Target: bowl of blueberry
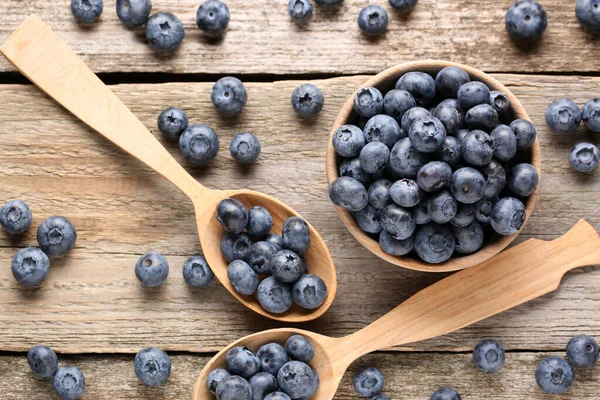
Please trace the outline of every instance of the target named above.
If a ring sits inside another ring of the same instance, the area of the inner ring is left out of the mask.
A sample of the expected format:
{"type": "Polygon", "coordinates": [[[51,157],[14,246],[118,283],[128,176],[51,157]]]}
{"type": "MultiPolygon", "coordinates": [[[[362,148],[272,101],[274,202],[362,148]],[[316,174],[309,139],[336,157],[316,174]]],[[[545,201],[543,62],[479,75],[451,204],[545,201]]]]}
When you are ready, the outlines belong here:
{"type": "Polygon", "coordinates": [[[330,199],[337,208],[343,222],[355,238],[376,256],[396,265],[419,271],[444,272],[460,270],[486,261],[508,246],[520,232],[535,207],[540,183],[541,157],[535,129],[519,100],[496,79],[474,68],[446,61],[418,61],[395,66],[371,78],[343,106],[335,122],[328,146],[327,167],[330,199]]]}

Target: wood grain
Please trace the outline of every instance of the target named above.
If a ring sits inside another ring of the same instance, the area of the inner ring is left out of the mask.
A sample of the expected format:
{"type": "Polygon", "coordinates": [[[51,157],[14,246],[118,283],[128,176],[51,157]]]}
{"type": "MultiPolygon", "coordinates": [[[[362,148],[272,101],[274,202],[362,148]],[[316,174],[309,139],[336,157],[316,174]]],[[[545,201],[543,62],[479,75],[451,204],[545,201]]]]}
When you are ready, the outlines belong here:
{"type": "MultiPolygon", "coordinates": [[[[68,216],[78,229],[79,240],[74,251],[64,259],[54,260],[48,283],[39,291],[21,289],[10,274],[9,261],[18,247],[35,244],[34,229],[17,242],[1,233],[0,239],[0,304],[4,305],[0,318],[0,350],[23,351],[34,343],[46,343],[63,352],[135,352],[145,345],[157,345],[169,350],[214,351],[244,335],[280,325],[251,314],[218,285],[198,292],[185,288],[180,269],[185,258],[200,251],[191,203],[166,181],[94,133],[32,86],[2,85],[0,93],[0,184],[3,200],[18,197],[28,201],[34,213],[34,227],[51,214],[68,216]],[[135,279],[133,267],[139,255],[151,250],[165,253],[171,264],[171,275],[162,289],[144,290],[135,279]]],[[[248,83],[249,103],[239,118],[232,120],[219,117],[208,100],[211,83],[175,83],[156,85],[114,85],[115,92],[156,135],[156,117],[166,106],[177,105],[187,110],[191,121],[211,124],[222,140],[222,150],[211,168],[200,169],[184,164],[196,178],[211,188],[252,188],[280,198],[310,220],[325,238],[338,268],[339,291],[330,311],[318,320],[300,327],[333,336],[347,335],[365,326],[441,276],[408,271],[386,264],[358,245],[344,227],[328,199],[325,172],[325,154],[330,127],[345,98],[367,78],[359,76],[316,81],[326,96],[324,112],[314,121],[302,121],[293,114],[289,98],[298,82],[248,83]],[[226,149],[233,134],[246,130],[256,133],[264,148],[259,163],[249,168],[241,168],[232,161],[226,149]]],[[[564,234],[581,217],[600,228],[600,183],[596,175],[583,177],[570,172],[567,159],[569,148],[580,139],[598,142],[598,137],[582,131],[572,136],[552,136],[543,123],[543,114],[549,102],[560,96],[570,96],[579,104],[596,95],[600,78],[498,74],[494,75],[518,96],[538,128],[543,162],[543,180],[539,203],[519,241],[533,237],[552,239],[564,234]]],[[[482,337],[500,337],[508,349],[562,349],[572,334],[583,332],[600,337],[599,304],[600,269],[595,267],[567,274],[558,291],[459,332],[402,349],[465,350],[482,337]]],[[[176,145],[168,144],[173,156],[182,161],[176,145]]]]}
{"type": "MultiPolygon", "coordinates": [[[[596,72],[600,66],[597,36],[583,30],[576,20],[573,1],[549,0],[543,2],[549,18],[548,28],[539,44],[533,47],[518,46],[510,40],[505,30],[504,17],[512,0],[483,0],[476,2],[469,0],[421,0],[413,12],[407,16],[398,15],[386,2],[379,2],[390,12],[390,22],[387,32],[382,37],[371,39],[361,35],[356,21],[360,10],[368,3],[362,0],[346,0],[338,10],[326,10],[316,7],[313,18],[306,28],[298,27],[289,20],[285,0],[228,1],[232,20],[223,40],[216,42],[205,39],[195,24],[195,16],[199,2],[195,0],[153,0],[154,11],[171,11],[184,22],[186,36],[180,49],[172,56],[157,55],[145,43],[143,28],[128,30],[118,22],[113,2],[108,2],[99,22],[89,27],[80,26],[74,21],[69,8],[69,0],[50,1],[40,0],[5,0],[0,3],[0,13],[3,22],[0,26],[0,43],[31,13],[35,13],[52,26],[96,72],[137,72],[231,74],[292,74],[322,73],[341,74],[375,73],[401,62],[432,58],[461,62],[488,71],[562,72],[567,71],[596,72]]],[[[13,70],[7,62],[0,60],[0,71],[13,70]]]]}

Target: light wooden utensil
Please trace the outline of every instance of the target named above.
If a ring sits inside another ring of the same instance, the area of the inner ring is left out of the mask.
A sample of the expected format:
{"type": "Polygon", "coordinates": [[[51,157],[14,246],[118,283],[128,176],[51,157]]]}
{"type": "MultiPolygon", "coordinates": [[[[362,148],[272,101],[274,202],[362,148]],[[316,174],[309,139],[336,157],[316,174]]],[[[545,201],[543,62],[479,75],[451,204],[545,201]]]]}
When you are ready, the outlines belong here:
{"type": "Polygon", "coordinates": [[[227,277],[227,264],[220,252],[220,240],[225,233],[215,216],[216,207],[221,200],[231,197],[238,199],[247,207],[262,206],[269,210],[274,219],[273,232],[280,232],[283,224],[287,218],[298,215],[290,207],[274,198],[258,192],[247,190],[211,190],[198,183],[169,153],[150,132],[117,97],[51,29],[33,14],[16,30],[0,48],[3,55],[28,78],[51,97],[93,129],[97,131],[121,148],[146,164],[170,181],[191,199],[194,205],[200,241],[204,255],[217,278],[237,299],[253,311],[273,319],[289,322],[300,322],[312,320],[322,315],[330,306],[336,294],[337,284],[335,266],[325,243],[319,234],[309,223],[312,244],[304,256],[312,273],[322,278],[327,285],[328,295],[323,305],[313,311],[294,306],[286,313],[279,315],[269,313],[263,309],[254,297],[240,295],[234,290],[227,277]]]}
{"type": "Polygon", "coordinates": [[[237,346],[246,346],[256,351],[261,345],[271,342],[284,343],[291,334],[300,334],[309,338],[315,348],[315,356],[311,364],[318,371],[321,383],[314,399],[323,400],[332,399],[347,368],[356,359],[368,353],[385,348],[417,342],[452,332],[541,296],[557,289],[564,274],[573,268],[600,264],[600,238],[592,226],[583,219],[561,238],[551,241],[532,239],[511,248],[479,265],[459,272],[436,283],[417,293],[390,312],[362,330],[343,338],[332,338],[311,332],[295,329],[280,329],[264,331],[243,338],[231,344],[210,360],[201,372],[194,389],[193,400],[215,400],[205,384],[208,374],[216,368],[224,368],[226,351],[237,346]]]}
{"type": "MultiPolygon", "coordinates": [[[[371,252],[387,262],[409,269],[428,272],[450,272],[474,266],[489,259],[504,249],[517,237],[518,233],[508,236],[497,235],[485,243],[481,250],[471,255],[452,258],[442,264],[430,264],[410,256],[395,256],[385,253],[380,247],[377,241],[360,229],[352,214],[338,207],[339,214],[345,226],[356,239],[371,252]]],[[[494,78],[477,69],[461,64],[445,61],[428,60],[407,63],[392,67],[369,79],[361,87],[372,86],[380,89],[383,93],[393,88],[398,78],[409,71],[423,71],[434,75],[442,69],[449,66],[456,66],[463,69],[470,75],[471,79],[483,82],[492,90],[497,90],[507,95],[511,105],[508,115],[514,118],[530,119],[523,106],[511,91],[494,78]]],[[[330,138],[327,153],[327,176],[330,184],[339,177],[339,158],[334,149],[330,138]]],[[[347,123],[355,116],[353,109],[353,100],[353,94],[343,106],[334,123],[331,136],[338,127],[347,123]]],[[[529,151],[530,162],[537,170],[541,179],[541,154],[538,140],[537,139],[529,151]]],[[[524,226],[534,209],[537,199],[541,180],[540,178],[537,189],[525,200],[526,216],[524,226]]]]}

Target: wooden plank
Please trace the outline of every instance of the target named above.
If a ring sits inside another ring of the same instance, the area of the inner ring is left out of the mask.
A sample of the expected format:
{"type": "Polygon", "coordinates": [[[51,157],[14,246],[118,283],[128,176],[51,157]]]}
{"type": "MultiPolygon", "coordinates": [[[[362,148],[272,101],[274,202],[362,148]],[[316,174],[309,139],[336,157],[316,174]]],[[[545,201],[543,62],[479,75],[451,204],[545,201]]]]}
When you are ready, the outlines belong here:
{"type": "MultiPolygon", "coordinates": [[[[547,0],[543,4],[549,14],[549,25],[540,44],[531,48],[519,47],[512,42],[506,32],[504,20],[506,11],[513,0],[483,0],[475,3],[469,0],[422,0],[409,16],[400,16],[385,2],[379,2],[390,12],[390,22],[386,35],[372,40],[361,34],[356,21],[360,10],[366,3],[361,0],[346,0],[341,8],[332,11],[315,7],[314,17],[306,28],[299,28],[289,20],[285,2],[279,0],[227,1],[231,14],[231,22],[223,41],[213,42],[205,39],[195,24],[198,1],[190,0],[154,2],[154,11],[171,11],[181,19],[186,29],[186,38],[175,55],[156,55],[145,43],[143,28],[128,31],[119,22],[112,2],[107,2],[100,22],[88,28],[76,25],[69,8],[69,0],[54,1],[34,0],[5,0],[0,3],[0,14],[3,22],[0,28],[0,42],[31,13],[35,13],[48,23],[98,72],[151,72],[229,74],[277,74],[333,73],[338,74],[374,73],[400,62],[429,58],[444,59],[465,63],[490,71],[531,71],[567,71],[596,72],[600,66],[600,59],[594,35],[582,30],[575,17],[573,1],[547,0]]],[[[0,71],[13,70],[5,60],[0,60],[0,71]]]]}
{"type": "MultiPolygon", "coordinates": [[[[0,332],[0,350],[23,351],[33,344],[43,342],[64,353],[131,352],[151,343],[169,350],[215,351],[240,336],[280,325],[253,314],[239,304],[220,286],[194,291],[185,288],[180,269],[186,257],[200,252],[191,204],[173,186],[87,128],[31,86],[2,85],[0,93],[0,180],[1,200],[18,197],[27,201],[34,211],[34,227],[53,213],[68,216],[80,232],[75,250],[64,259],[54,260],[48,281],[41,290],[24,290],[14,280],[8,267],[16,248],[36,244],[34,229],[16,242],[0,233],[0,332]],[[166,253],[173,271],[163,288],[145,291],[135,279],[133,267],[138,257],[149,250],[166,253]]],[[[358,245],[345,229],[328,199],[324,156],[331,124],[340,105],[366,78],[359,76],[316,81],[327,97],[323,113],[313,122],[302,121],[293,114],[288,98],[298,82],[248,83],[249,103],[239,118],[229,120],[218,116],[209,102],[210,83],[174,83],[159,85],[117,85],[113,89],[156,135],[155,120],[162,108],[176,104],[189,111],[190,121],[210,123],[221,137],[223,149],[210,169],[188,168],[201,182],[215,188],[247,187],[271,194],[290,204],[314,224],[328,243],[337,266],[339,282],[337,299],[325,317],[301,327],[334,336],[346,335],[370,323],[413,294],[438,279],[440,275],[411,272],[385,264],[358,245]],[[264,149],[258,164],[243,169],[232,161],[227,150],[232,135],[244,129],[258,134],[264,149]]],[[[511,75],[497,75],[522,101],[538,128],[543,156],[543,183],[539,204],[519,241],[532,237],[551,239],[564,233],[581,217],[600,228],[600,183],[595,175],[584,178],[569,171],[567,156],[570,145],[582,139],[597,141],[597,137],[582,132],[572,136],[553,136],[544,125],[543,112],[555,97],[571,96],[580,104],[595,95],[600,78],[511,75]]],[[[454,334],[410,346],[403,349],[464,351],[483,336],[499,337],[509,349],[562,349],[572,334],[583,332],[600,337],[600,291],[600,268],[569,273],[557,292],[454,334]]],[[[182,160],[175,144],[167,144],[177,159],[182,160]]]]}
{"type": "MultiPolygon", "coordinates": [[[[508,353],[505,366],[498,374],[488,375],[477,372],[473,366],[470,354],[375,353],[356,362],[345,375],[335,398],[339,400],[350,400],[358,397],[352,385],[352,378],[360,368],[376,365],[385,375],[384,393],[391,399],[428,399],[431,394],[440,387],[447,386],[454,387],[464,399],[477,399],[484,398],[494,400],[537,400],[548,399],[537,386],[535,380],[535,368],[542,359],[550,355],[565,356],[563,352],[551,353],[527,353],[508,353]]],[[[132,356],[85,356],[59,356],[61,364],[75,365],[83,371],[86,381],[86,394],[84,398],[102,400],[113,400],[138,398],[187,399],[191,397],[192,389],[200,370],[208,360],[207,356],[172,355],[172,373],[168,381],[162,386],[153,388],[144,386],[135,378],[132,356]]],[[[55,399],[51,383],[36,379],[30,371],[24,355],[0,356],[0,389],[3,399],[23,399],[38,400],[55,399]]],[[[552,397],[559,399],[597,400],[597,391],[600,374],[596,368],[589,370],[577,370],[575,381],[568,395],[552,397]]]]}

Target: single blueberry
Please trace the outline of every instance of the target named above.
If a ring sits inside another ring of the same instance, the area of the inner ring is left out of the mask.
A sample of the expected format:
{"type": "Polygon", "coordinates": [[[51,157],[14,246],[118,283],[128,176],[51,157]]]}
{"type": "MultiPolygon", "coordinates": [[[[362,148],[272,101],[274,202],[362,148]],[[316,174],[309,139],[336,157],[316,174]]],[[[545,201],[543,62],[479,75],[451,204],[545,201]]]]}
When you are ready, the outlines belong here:
{"type": "Polygon", "coordinates": [[[287,394],[293,399],[298,399],[306,396],[311,392],[313,383],[314,375],[313,371],[310,366],[303,362],[297,361],[290,361],[282,366],[278,373],[277,379],[278,381],[280,390],[287,394]]]}
{"type": "Polygon", "coordinates": [[[263,400],[266,395],[275,391],[278,389],[278,383],[276,378],[272,374],[265,372],[259,372],[251,377],[249,381],[251,387],[252,393],[252,400],[263,400]]]}
{"type": "Polygon", "coordinates": [[[313,380],[311,388],[307,394],[303,397],[302,397],[297,400],[309,400],[313,399],[317,391],[320,384],[320,378],[315,368],[311,367],[311,369],[313,373],[313,380]]]}
{"type": "Polygon", "coordinates": [[[149,17],[146,23],[145,30],[146,38],[151,48],[159,52],[173,52],[179,47],[184,37],[184,27],[180,20],[174,15],[168,12],[159,12],[149,17]]]}
{"type": "Polygon", "coordinates": [[[345,159],[341,162],[339,171],[341,176],[346,176],[355,179],[365,186],[366,186],[370,183],[372,179],[372,175],[366,172],[361,168],[360,163],[360,157],[356,157],[351,159],[345,159]]]}
{"type": "Polygon", "coordinates": [[[235,199],[231,198],[228,198],[221,201],[218,205],[216,215],[217,219],[221,224],[225,230],[225,231],[233,233],[241,233],[246,229],[248,222],[248,212],[242,203],[235,199]]]}
{"type": "Polygon", "coordinates": [[[288,12],[291,18],[296,22],[302,24],[308,22],[312,16],[313,10],[312,2],[309,0],[290,0],[288,4],[288,12]]]}
{"type": "Polygon", "coordinates": [[[440,388],[435,392],[431,395],[430,400],[461,400],[461,396],[453,389],[449,388],[440,388]]]}
{"type": "Polygon", "coordinates": [[[286,351],[290,358],[294,360],[303,362],[308,363],[313,359],[314,355],[314,349],[312,344],[308,339],[301,335],[292,335],[286,342],[286,351]]]}
{"type": "Polygon", "coordinates": [[[408,72],[401,76],[395,85],[395,89],[405,90],[412,94],[418,106],[426,107],[430,106],[435,98],[436,94],[436,84],[434,78],[430,75],[426,73],[413,71],[414,72],[408,72]]]}
{"type": "Polygon", "coordinates": [[[366,207],[369,201],[368,193],[363,184],[352,178],[348,177],[339,177],[329,186],[329,196],[332,202],[337,206],[349,211],[358,211],[366,207]]]}
{"type": "Polygon", "coordinates": [[[267,395],[264,399],[265,400],[291,400],[289,396],[287,394],[277,391],[279,392],[273,392],[267,395]]]}
{"type": "Polygon", "coordinates": [[[576,368],[591,368],[598,362],[599,356],[599,348],[597,342],[591,337],[583,335],[577,335],[570,340],[567,346],[567,357],[571,365],[576,368]]]}
{"type": "Polygon", "coordinates": [[[269,265],[271,259],[276,252],[280,250],[277,246],[271,243],[265,241],[261,241],[253,243],[250,249],[250,254],[249,258],[248,263],[256,274],[266,275],[270,274],[270,270],[269,265]]]}
{"type": "Polygon", "coordinates": [[[242,346],[238,346],[229,350],[226,355],[226,363],[228,372],[233,375],[238,375],[243,378],[248,379],[260,371],[261,365],[260,361],[256,354],[251,349],[242,346]]]}
{"type": "Polygon", "coordinates": [[[276,343],[269,343],[264,345],[258,350],[257,355],[259,359],[261,367],[261,370],[272,375],[273,376],[277,376],[278,371],[283,365],[289,361],[288,355],[285,349],[280,345],[276,343]]]}
{"type": "Polygon", "coordinates": [[[269,234],[265,236],[264,241],[265,241],[272,244],[276,247],[278,251],[282,249],[283,249],[283,240],[281,236],[282,235],[274,234],[269,234]]]}
{"type": "Polygon", "coordinates": [[[402,117],[400,122],[401,128],[404,132],[408,133],[412,124],[416,120],[420,118],[426,117],[431,115],[430,111],[422,107],[413,107],[405,112],[402,117]]]}
{"type": "MultiPolygon", "coordinates": [[[[475,346],[473,353],[473,361],[476,368],[482,372],[487,373],[494,373],[499,371],[503,367],[505,360],[505,351],[502,345],[497,341],[488,339],[480,342],[475,346]]],[[[481,230],[482,234],[483,230],[481,230]]]]}
{"type": "Polygon", "coordinates": [[[325,302],[327,295],[327,288],[323,280],[317,276],[310,274],[304,274],[293,284],[292,293],[294,302],[304,309],[315,309],[321,306],[325,302]]]}
{"type": "MultiPolygon", "coordinates": [[[[600,99],[597,98],[587,101],[583,107],[582,112],[582,120],[586,127],[592,131],[597,133],[600,132],[600,99]]],[[[598,8],[600,11],[600,3],[598,3],[598,8]]]]}
{"type": "Polygon", "coordinates": [[[392,171],[399,176],[405,178],[416,179],[419,171],[429,160],[430,156],[427,154],[419,152],[412,144],[411,140],[408,138],[404,138],[397,142],[391,150],[389,165],[392,171]]]}
{"type": "Polygon", "coordinates": [[[415,236],[415,249],[419,257],[426,262],[431,263],[441,263],[448,260],[453,254],[455,247],[455,237],[450,228],[446,225],[439,225],[435,223],[421,225],[417,230],[415,236]]]}
{"type": "Polygon", "coordinates": [[[368,233],[375,234],[379,233],[382,229],[381,220],[381,209],[375,208],[370,204],[361,210],[360,210],[355,213],[355,218],[358,225],[362,230],[368,233]]]}
{"type": "Polygon", "coordinates": [[[564,394],[569,390],[573,382],[574,374],[572,368],[567,361],[559,357],[553,356],[542,360],[538,365],[536,371],[536,381],[538,385],[545,393],[552,394],[564,394]]]}
{"type": "Polygon", "coordinates": [[[85,388],[85,379],[83,373],[78,368],[71,366],[64,366],[59,369],[54,376],[53,381],[53,387],[57,395],[63,400],[77,400],[83,395],[85,388]]]}
{"type": "Polygon", "coordinates": [[[390,234],[394,239],[403,240],[409,238],[414,232],[416,228],[416,224],[410,211],[401,207],[396,204],[391,204],[382,210],[381,215],[382,228],[390,234]]]}
{"type": "Polygon", "coordinates": [[[475,221],[475,208],[473,204],[468,204],[458,203],[458,207],[457,212],[453,219],[450,222],[453,226],[458,227],[465,227],[475,221]]]}
{"type": "Polygon", "coordinates": [[[384,110],[386,114],[394,118],[398,122],[400,123],[403,116],[407,111],[416,106],[416,102],[414,98],[408,91],[404,90],[393,89],[387,93],[384,97],[384,110]]]}
{"type": "Polygon", "coordinates": [[[487,104],[480,104],[475,106],[468,110],[465,116],[465,123],[469,129],[480,129],[488,132],[494,129],[499,123],[499,117],[497,112],[491,105],[487,104]]]}
{"type": "Polygon", "coordinates": [[[524,204],[519,200],[512,197],[507,197],[500,199],[494,206],[490,218],[490,222],[493,230],[502,235],[510,235],[518,232],[522,227],[526,218],[524,204]]]}
{"type": "Polygon", "coordinates": [[[405,255],[411,252],[414,246],[414,240],[413,236],[403,240],[399,240],[392,237],[386,230],[382,230],[379,236],[379,243],[382,250],[390,255],[401,256],[405,255]]]}
{"type": "Polygon", "coordinates": [[[465,137],[461,144],[461,154],[464,161],[475,166],[483,166],[489,164],[492,159],[494,150],[493,142],[490,136],[486,133],[480,130],[473,130],[465,137]]]}
{"type": "Polygon", "coordinates": [[[378,5],[369,5],[360,11],[358,19],[358,25],[363,33],[369,36],[375,36],[381,34],[386,30],[389,20],[388,15],[385,9],[378,5]]]}
{"type": "Polygon", "coordinates": [[[246,227],[247,233],[254,237],[259,237],[266,236],[270,231],[273,225],[272,217],[268,211],[264,207],[256,206],[249,209],[248,212],[248,222],[246,227]]]}
{"type": "Polygon", "coordinates": [[[576,15],[580,23],[590,30],[600,30],[600,3],[597,2],[597,0],[578,0],[576,7],[576,15]]]}
{"type": "Polygon", "coordinates": [[[392,203],[392,199],[390,195],[390,189],[393,183],[390,179],[383,178],[376,181],[371,184],[368,190],[369,198],[369,203],[377,209],[383,209],[388,205],[392,203]]]}
{"type": "Polygon", "coordinates": [[[231,284],[238,293],[245,295],[253,295],[257,290],[259,284],[259,280],[257,275],[247,262],[240,260],[235,260],[229,264],[227,271],[228,278],[231,284]]]}
{"type": "Polygon", "coordinates": [[[570,99],[562,98],[553,102],[546,110],[545,117],[547,125],[555,132],[564,134],[573,133],[579,126],[582,118],[580,108],[570,99]]]}
{"type": "Polygon", "coordinates": [[[499,198],[497,196],[492,198],[484,198],[474,204],[475,219],[480,222],[484,224],[489,224],[492,212],[494,205],[498,202],[499,198]]]}
{"type": "Polygon", "coordinates": [[[224,369],[215,369],[208,374],[207,381],[207,385],[211,393],[215,394],[218,386],[225,378],[231,376],[229,372],[224,369]]]}
{"type": "Polygon", "coordinates": [[[426,192],[423,197],[419,203],[415,207],[411,208],[411,212],[413,213],[413,217],[417,225],[422,225],[431,222],[431,219],[427,212],[427,206],[429,198],[426,192]]]}
{"type": "Polygon", "coordinates": [[[416,181],[406,178],[394,182],[389,191],[391,199],[397,204],[403,207],[413,207],[417,205],[421,200],[423,196],[423,193],[416,181]]]}
{"type": "Polygon", "coordinates": [[[284,223],[282,229],[283,248],[290,250],[299,255],[304,254],[309,248],[311,239],[308,224],[300,217],[293,216],[287,219],[284,223]]]}
{"type": "Polygon", "coordinates": [[[507,95],[499,91],[491,91],[490,94],[489,104],[496,110],[498,114],[502,114],[509,110],[510,106],[510,102],[507,95]]]}
{"type": "Polygon", "coordinates": [[[279,314],[288,311],[293,303],[292,291],[288,284],[280,281],[274,277],[271,276],[264,279],[258,287],[258,300],[264,309],[271,313],[279,314]]]}
{"type": "Polygon", "coordinates": [[[232,375],[234,376],[225,377],[217,387],[215,395],[217,400],[252,400],[252,390],[248,381],[240,376],[232,375]]]}
{"type": "Polygon", "coordinates": [[[383,142],[375,141],[365,145],[360,152],[359,158],[362,169],[368,173],[375,173],[383,170],[388,164],[390,156],[390,150],[383,142]]]}
{"type": "Polygon", "coordinates": [[[188,127],[188,117],[184,111],[175,107],[170,107],[161,112],[158,118],[158,127],[160,131],[168,140],[177,140],[188,127]]]}
{"type": "Polygon", "coordinates": [[[424,165],[419,171],[417,175],[417,182],[419,187],[426,192],[434,192],[446,187],[451,183],[452,175],[452,169],[448,164],[442,161],[433,161],[424,165]]]}
{"type": "Polygon", "coordinates": [[[393,118],[384,114],[378,114],[369,119],[364,128],[364,135],[367,143],[378,141],[384,143],[388,148],[392,148],[397,141],[406,136],[401,129],[397,121],[393,118]]]}
{"type": "Polygon", "coordinates": [[[456,199],[446,190],[442,190],[432,195],[428,200],[427,211],[432,220],[437,223],[444,224],[451,221],[455,216],[458,210],[458,205],[456,199]]]}
{"type": "Polygon", "coordinates": [[[454,168],[458,167],[462,163],[461,148],[461,143],[456,137],[450,136],[446,136],[440,148],[436,152],[436,156],[451,167],[454,168]]]}
{"type": "Polygon", "coordinates": [[[576,171],[586,173],[590,173],[596,170],[598,166],[600,157],[599,151],[597,147],[590,143],[578,143],[571,149],[569,156],[569,161],[572,168],[576,171]]]}
{"type": "Polygon", "coordinates": [[[539,39],[547,28],[547,15],[542,5],[535,1],[531,0],[518,0],[511,5],[508,10],[505,21],[506,29],[509,34],[514,40],[521,41],[534,41],[539,39]]]}
{"type": "Polygon", "coordinates": [[[466,83],[470,82],[470,78],[467,72],[456,66],[450,66],[444,68],[437,73],[435,80],[437,93],[445,98],[456,98],[460,87],[466,83]]]}
{"type": "Polygon", "coordinates": [[[412,10],[417,4],[419,0],[389,0],[390,5],[395,9],[398,10],[402,12],[408,12],[412,10]]]}
{"type": "Polygon", "coordinates": [[[252,243],[251,236],[244,232],[240,234],[228,233],[221,238],[220,249],[226,261],[229,262],[236,260],[249,260],[250,252],[252,243]]]}
{"type": "Polygon", "coordinates": [[[27,355],[28,363],[32,371],[36,376],[44,379],[52,377],[57,372],[58,359],[56,353],[48,347],[40,345],[37,345],[30,348],[27,355]]]}
{"type": "Polygon", "coordinates": [[[358,394],[362,397],[371,397],[380,394],[383,389],[384,383],[384,377],[380,370],[374,367],[370,367],[361,370],[355,375],[353,381],[354,387],[358,394]]]}
{"type": "Polygon", "coordinates": [[[210,94],[212,103],[218,111],[226,115],[234,115],[240,112],[247,102],[247,92],[242,82],[237,78],[229,76],[220,79],[214,84],[210,94]]]}
{"type": "Polygon", "coordinates": [[[338,154],[344,157],[352,157],[357,156],[365,145],[366,142],[364,133],[360,128],[354,125],[343,125],[334,132],[332,140],[333,147],[338,154]]]}
{"type": "Polygon", "coordinates": [[[202,288],[210,285],[214,278],[214,274],[210,268],[204,256],[191,256],[183,265],[183,277],[186,284],[193,288],[202,288]]]}
{"type": "Polygon", "coordinates": [[[488,104],[490,96],[490,91],[488,87],[484,83],[477,81],[472,81],[464,84],[458,89],[457,96],[458,102],[462,110],[469,110],[474,107],[481,104],[488,104]]]}
{"type": "Polygon", "coordinates": [[[228,7],[220,0],[207,0],[199,6],[196,17],[197,27],[210,37],[218,37],[222,35],[226,29],[230,21],[230,15],[228,7]]]}
{"type": "Polygon", "coordinates": [[[507,125],[499,124],[490,134],[494,148],[493,157],[500,161],[509,161],[514,157],[517,151],[517,137],[511,128],[507,125]]]}
{"type": "Polygon", "coordinates": [[[357,91],[354,98],[354,109],[361,117],[368,118],[381,113],[383,110],[383,96],[379,90],[373,87],[366,87],[357,91]]]}
{"type": "Polygon", "coordinates": [[[237,161],[243,164],[247,164],[255,162],[259,157],[261,150],[261,146],[257,137],[251,133],[240,133],[235,135],[230,144],[230,152],[232,157],[237,161]]]}
{"type": "Polygon", "coordinates": [[[535,128],[531,122],[523,119],[518,119],[513,121],[510,125],[510,127],[513,131],[516,137],[517,141],[517,150],[526,150],[533,145],[536,139],[537,133],[535,128]]]}
{"type": "Polygon", "coordinates": [[[6,232],[12,235],[18,235],[23,233],[29,229],[32,221],[32,214],[30,209],[26,203],[20,200],[9,200],[0,210],[0,224],[6,232]]]}
{"type": "Polygon", "coordinates": [[[344,0],[315,0],[315,3],[320,6],[329,8],[330,7],[335,7],[343,3],[344,0]]]}
{"type": "Polygon", "coordinates": [[[37,240],[40,246],[41,250],[50,256],[61,256],[67,253],[73,248],[77,238],[77,234],[75,228],[67,218],[60,216],[54,216],[47,219],[40,224],[37,231],[37,240]]]}
{"type": "Polygon", "coordinates": [[[169,356],[162,350],[158,348],[144,348],[136,354],[134,362],[134,370],[137,377],[140,381],[149,386],[158,386],[165,382],[169,378],[171,370],[171,361],[169,356]]]}
{"type": "Polygon", "coordinates": [[[139,258],[135,266],[135,273],[137,278],[144,286],[153,287],[157,287],[163,284],[168,277],[169,267],[167,260],[163,255],[155,252],[150,252],[139,258]]]}
{"type": "MultiPolygon", "coordinates": [[[[320,113],[324,104],[324,97],[322,92],[315,85],[309,84],[302,84],[293,91],[291,99],[292,105],[296,113],[305,118],[314,117],[320,113]]],[[[303,3],[307,0],[291,0],[291,3],[295,2],[298,3],[303,3]]]]}
{"type": "Polygon", "coordinates": [[[450,191],[457,201],[467,204],[472,204],[483,198],[486,185],[486,181],[483,175],[478,171],[469,167],[464,167],[457,170],[453,173],[450,185],[450,191]]]}
{"type": "Polygon", "coordinates": [[[184,157],[193,164],[198,165],[206,165],[215,158],[219,149],[219,140],[214,130],[206,124],[194,124],[189,126],[180,137],[179,142],[181,151],[184,157]]]}
{"type": "Polygon", "coordinates": [[[504,188],[507,180],[506,173],[504,168],[497,160],[493,160],[481,169],[481,173],[485,179],[486,184],[484,194],[484,198],[492,198],[498,196],[504,188]]]}
{"type": "Polygon", "coordinates": [[[471,254],[476,252],[482,247],[484,239],[484,231],[482,226],[478,221],[474,221],[465,227],[452,226],[452,230],[456,238],[455,251],[460,254],[471,254]]]}
{"type": "Polygon", "coordinates": [[[103,0],[71,0],[71,11],[77,22],[81,23],[88,24],[96,22],[102,13],[103,9],[103,0]]]}
{"type": "Polygon", "coordinates": [[[457,134],[464,121],[464,114],[459,105],[457,99],[446,99],[439,103],[433,112],[433,116],[440,120],[446,131],[447,135],[453,135],[457,134]]]}
{"type": "Polygon", "coordinates": [[[116,12],[121,22],[127,27],[132,28],[144,25],[147,21],[152,9],[152,5],[151,0],[116,0],[116,12]]]}
{"type": "Polygon", "coordinates": [[[446,136],[446,131],[442,123],[436,118],[432,116],[428,116],[417,119],[413,122],[408,132],[408,135],[413,145],[419,152],[432,153],[440,148],[446,136]]]}
{"type": "Polygon", "coordinates": [[[508,186],[511,191],[518,196],[523,197],[529,196],[537,187],[539,180],[537,169],[533,165],[526,163],[521,163],[512,168],[508,182],[508,186]]]}
{"type": "Polygon", "coordinates": [[[298,280],[303,272],[303,263],[300,257],[295,253],[293,251],[284,249],[279,251],[273,255],[269,264],[270,271],[273,276],[282,282],[290,283],[298,280]]]}

